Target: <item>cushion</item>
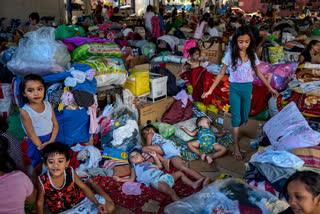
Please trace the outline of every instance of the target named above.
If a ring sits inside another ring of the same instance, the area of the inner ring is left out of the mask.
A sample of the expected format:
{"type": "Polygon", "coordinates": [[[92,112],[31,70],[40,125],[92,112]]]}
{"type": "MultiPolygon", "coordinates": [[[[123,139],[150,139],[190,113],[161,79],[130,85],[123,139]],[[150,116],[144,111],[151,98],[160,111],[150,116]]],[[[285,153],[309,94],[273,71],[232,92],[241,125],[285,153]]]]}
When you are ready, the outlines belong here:
{"type": "Polygon", "coordinates": [[[190,131],[192,131],[197,128],[196,126],[196,122],[197,118],[191,118],[191,119],[178,123],[174,125],[176,128],[175,136],[181,139],[186,142],[195,139],[195,137],[192,137],[190,136],[181,129],[180,128],[182,125],[190,131]]]}
{"type": "Polygon", "coordinates": [[[312,130],[294,102],[290,102],[283,110],[273,117],[265,124],[263,129],[267,135],[272,145],[278,150],[289,150],[299,148],[309,147],[316,146],[320,143],[320,133],[312,130]]]}
{"type": "MultiPolygon", "coordinates": [[[[167,138],[173,135],[176,131],[176,127],[172,125],[166,123],[158,122],[151,122],[151,124],[157,128],[158,129],[159,129],[160,134],[163,138],[167,138]]],[[[144,124],[139,127],[140,130],[144,128],[147,124],[144,124]]]]}
{"type": "Polygon", "coordinates": [[[312,168],[318,170],[320,170],[320,146],[316,146],[312,147],[295,149],[292,150],[292,153],[296,155],[300,158],[305,162],[304,167],[307,167],[312,168]]]}
{"type": "MultiPolygon", "coordinates": [[[[268,63],[262,63],[258,65],[260,69],[260,70],[267,80],[272,87],[277,90],[280,91],[284,90],[287,87],[288,81],[291,75],[296,71],[298,64],[299,63],[293,63],[277,65],[272,65],[268,63]]],[[[262,86],[264,85],[261,81],[256,75],[255,72],[253,75],[254,79],[253,84],[258,86],[262,86]]]]}

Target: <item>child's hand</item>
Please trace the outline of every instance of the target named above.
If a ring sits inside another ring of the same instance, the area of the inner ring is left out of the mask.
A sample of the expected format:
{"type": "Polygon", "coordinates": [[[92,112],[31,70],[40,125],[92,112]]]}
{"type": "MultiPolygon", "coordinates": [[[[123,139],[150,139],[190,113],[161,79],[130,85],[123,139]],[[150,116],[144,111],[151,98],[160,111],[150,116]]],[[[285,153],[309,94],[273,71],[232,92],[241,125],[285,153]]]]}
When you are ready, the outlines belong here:
{"type": "Polygon", "coordinates": [[[115,209],[115,205],[113,201],[107,200],[106,201],[104,206],[104,210],[106,210],[108,214],[112,214],[113,213],[115,209]]]}
{"type": "Polygon", "coordinates": [[[155,158],[156,156],[157,158],[156,152],[155,151],[151,151],[150,150],[149,155],[155,158]]]}
{"type": "Polygon", "coordinates": [[[120,178],[117,176],[113,176],[112,178],[116,181],[120,181],[120,178]]]}
{"type": "Polygon", "coordinates": [[[184,130],[186,128],[184,126],[180,126],[180,129],[184,130]]]}
{"type": "Polygon", "coordinates": [[[41,149],[45,148],[46,144],[47,145],[52,143],[48,141],[37,147],[38,150],[43,150],[41,149]]]}
{"type": "Polygon", "coordinates": [[[273,97],[277,98],[279,95],[278,91],[272,88],[269,90],[273,97]]]}
{"type": "Polygon", "coordinates": [[[212,93],[210,90],[202,94],[201,98],[204,99],[211,95],[212,93]]]}
{"type": "Polygon", "coordinates": [[[106,208],[105,210],[105,205],[101,204],[98,204],[97,209],[99,210],[99,214],[108,214],[108,210],[106,208]]]}

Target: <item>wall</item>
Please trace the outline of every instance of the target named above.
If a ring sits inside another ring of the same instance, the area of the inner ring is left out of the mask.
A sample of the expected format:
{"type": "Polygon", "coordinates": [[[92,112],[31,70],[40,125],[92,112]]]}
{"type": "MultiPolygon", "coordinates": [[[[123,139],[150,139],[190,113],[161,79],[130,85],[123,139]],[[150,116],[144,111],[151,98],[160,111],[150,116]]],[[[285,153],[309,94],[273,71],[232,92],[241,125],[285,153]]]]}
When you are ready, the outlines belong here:
{"type": "Polygon", "coordinates": [[[33,12],[38,12],[40,15],[40,17],[45,16],[53,16],[56,18],[56,22],[60,24],[60,20],[63,20],[64,14],[64,0],[1,0],[0,15],[0,17],[5,17],[9,20],[13,18],[16,19],[20,19],[23,21],[28,21],[28,16],[33,12]]]}

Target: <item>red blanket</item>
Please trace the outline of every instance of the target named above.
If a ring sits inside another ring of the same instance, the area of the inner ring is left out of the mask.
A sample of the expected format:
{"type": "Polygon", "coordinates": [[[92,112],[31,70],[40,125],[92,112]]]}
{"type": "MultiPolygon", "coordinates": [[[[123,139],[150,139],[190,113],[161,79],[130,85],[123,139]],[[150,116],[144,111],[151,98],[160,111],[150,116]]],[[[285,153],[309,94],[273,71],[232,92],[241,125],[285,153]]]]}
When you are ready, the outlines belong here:
{"type": "MultiPolygon", "coordinates": [[[[99,186],[109,195],[116,205],[130,210],[135,213],[140,214],[147,213],[149,212],[142,212],[142,208],[150,199],[159,202],[160,208],[158,213],[163,213],[166,206],[173,201],[164,194],[160,192],[152,187],[146,187],[143,183],[141,186],[142,193],[138,196],[132,195],[127,195],[122,192],[122,183],[116,181],[109,177],[104,177],[98,176],[93,179],[99,186]]],[[[175,184],[173,189],[175,190],[178,196],[182,197],[186,197],[191,195],[201,190],[199,188],[195,190],[191,187],[186,185],[179,179],[175,184]]]]}
{"type": "MultiPolygon", "coordinates": [[[[225,75],[215,89],[211,96],[205,99],[202,99],[201,96],[204,92],[208,91],[211,86],[216,78],[216,75],[210,73],[204,68],[200,67],[192,70],[193,71],[188,71],[184,73],[185,77],[192,86],[193,90],[192,96],[195,101],[202,102],[206,105],[212,104],[218,108],[218,109],[223,111],[224,106],[228,104],[229,106],[229,90],[230,84],[229,79],[229,75],[225,75]]],[[[265,109],[268,104],[268,101],[271,95],[268,90],[265,86],[255,86],[254,84],[253,88],[251,106],[251,110],[249,114],[250,116],[255,115],[259,113],[265,109]]]]}

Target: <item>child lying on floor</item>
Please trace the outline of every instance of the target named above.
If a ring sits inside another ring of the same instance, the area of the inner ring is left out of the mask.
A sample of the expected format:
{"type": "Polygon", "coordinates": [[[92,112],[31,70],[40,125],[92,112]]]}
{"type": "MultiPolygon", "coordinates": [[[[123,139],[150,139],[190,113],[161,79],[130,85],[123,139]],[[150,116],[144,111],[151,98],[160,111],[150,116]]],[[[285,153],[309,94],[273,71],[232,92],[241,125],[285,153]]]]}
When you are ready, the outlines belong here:
{"type": "Polygon", "coordinates": [[[226,134],[224,133],[217,133],[215,134],[211,129],[211,127],[210,122],[208,118],[204,116],[205,117],[198,117],[196,123],[197,127],[194,131],[190,131],[186,128],[182,126],[180,128],[192,137],[197,135],[197,141],[193,141],[188,143],[187,145],[190,150],[191,151],[200,157],[203,161],[206,159],[210,165],[213,161],[213,160],[223,156],[226,152],[227,151],[225,147],[221,145],[216,142],[216,136],[219,137],[224,137],[222,136],[226,134]],[[209,153],[213,153],[214,151],[214,154],[210,156],[205,154],[209,153]]]}
{"type": "Polygon", "coordinates": [[[148,121],[148,125],[141,130],[141,134],[147,144],[142,148],[143,153],[148,153],[152,151],[156,152],[160,161],[168,172],[170,163],[171,162],[173,166],[180,171],[190,175],[198,180],[203,178],[203,187],[210,183],[210,178],[206,178],[197,172],[192,169],[186,167],[182,159],[181,158],[180,151],[173,142],[169,140],[164,138],[159,134],[159,130],[151,124],[151,121],[148,121]]]}
{"type": "Polygon", "coordinates": [[[171,197],[172,201],[176,201],[180,199],[172,188],[174,184],[174,182],[181,178],[184,183],[194,188],[195,189],[199,187],[204,179],[205,178],[198,179],[197,181],[193,182],[186,176],[180,171],[170,174],[165,174],[158,168],[162,168],[162,165],[157,155],[154,151],[149,152],[149,155],[153,157],[156,165],[153,164],[145,160],[142,155],[142,151],[140,149],[134,148],[129,153],[128,159],[130,164],[132,164],[131,174],[130,178],[120,178],[116,176],[112,176],[114,180],[122,182],[133,182],[136,180],[141,183],[143,183],[147,186],[151,185],[156,189],[162,192],[171,197]]]}
{"type": "Polygon", "coordinates": [[[44,200],[46,202],[51,213],[61,213],[65,214],[78,213],[94,213],[109,214],[113,212],[115,208],[115,206],[112,200],[93,180],[89,179],[88,184],[100,195],[95,195],[87,185],[83,183],[71,167],[68,167],[70,159],[70,149],[67,145],[59,143],[53,143],[47,145],[43,150],[43,160],[48,171],[39,176],[38,186],[37,206],[37,213],[39,214],[43,213],[44,200]]]}

